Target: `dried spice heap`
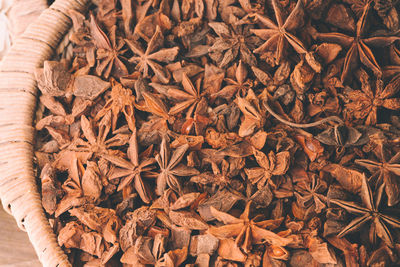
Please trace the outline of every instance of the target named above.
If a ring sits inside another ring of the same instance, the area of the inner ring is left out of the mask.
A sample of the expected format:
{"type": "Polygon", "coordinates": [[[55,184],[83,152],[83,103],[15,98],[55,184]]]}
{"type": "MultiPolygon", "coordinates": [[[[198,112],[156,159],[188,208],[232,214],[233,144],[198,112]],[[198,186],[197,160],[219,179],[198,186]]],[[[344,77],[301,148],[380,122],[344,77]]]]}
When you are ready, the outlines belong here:
{"type": "Polygon", "coordinates": [[[47,61],[36,73],[40,95],[35,125],[37,130],[36,160],[43,205],[58,240],[74,266],[385,266],[400,264],[400,77],[400,32],[397,0],[125,0],[96,0],[89,6],[87,15],[70,10],[73,28],[61,44],[53,61],[47,61]]]}

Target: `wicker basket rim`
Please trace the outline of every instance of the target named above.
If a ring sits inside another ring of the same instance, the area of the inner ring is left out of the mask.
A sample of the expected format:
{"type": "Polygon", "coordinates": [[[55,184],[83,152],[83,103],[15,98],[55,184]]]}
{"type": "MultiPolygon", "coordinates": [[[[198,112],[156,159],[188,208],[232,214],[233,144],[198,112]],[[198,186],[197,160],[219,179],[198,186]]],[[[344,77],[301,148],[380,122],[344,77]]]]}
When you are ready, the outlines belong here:
{"type": "Polygon", "coordinates": [[[18,225],[22,230],[26,231],[40,261],[45,267],[64,267],[71,266],[66,255],[58,244],[54,233],[45,215],[37,188],[33,165],[33,158],[34,128],[32,127],[37,98],[37,90],[34,72],[36,68],[42,66],[45,60],[50,59],[58,44],[71,26],[71,21],[67,14],[68,10],[74,9],[81,13],[88,4],[88,0],[56,0],[51,6],[42,13],[36,21],[32,22],[11,48],[4,58],[0,66],[0,196],[4,209],[16,219],[18,225]]]}

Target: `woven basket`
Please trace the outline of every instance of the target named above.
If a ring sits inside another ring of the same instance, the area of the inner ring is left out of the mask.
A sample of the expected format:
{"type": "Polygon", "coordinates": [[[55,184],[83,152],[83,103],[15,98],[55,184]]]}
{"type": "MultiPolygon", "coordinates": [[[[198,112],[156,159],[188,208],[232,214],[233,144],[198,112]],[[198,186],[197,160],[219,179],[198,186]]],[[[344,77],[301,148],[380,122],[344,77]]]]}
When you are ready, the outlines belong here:
{"type": "Polygon", "coordinates": [[[48,9],[44,11],[38,19],[30,25],[24,33],[15,42],[0,66],[0,196],[4,209],[15,217],[19,227],[28,233],[29,238],[43,266],[71,266],[66,255],[59,246],[42,207],[40,195],[39,195],[33,169],[33,157],[34,129],[32,125],[37,101],[37,89],[33,71],[42,65],[45,60],[50,59],[58,44],[72,24],[66,13],[70,8],[82,12],[87,4],[88,0],[56,0],[48,9]]]}

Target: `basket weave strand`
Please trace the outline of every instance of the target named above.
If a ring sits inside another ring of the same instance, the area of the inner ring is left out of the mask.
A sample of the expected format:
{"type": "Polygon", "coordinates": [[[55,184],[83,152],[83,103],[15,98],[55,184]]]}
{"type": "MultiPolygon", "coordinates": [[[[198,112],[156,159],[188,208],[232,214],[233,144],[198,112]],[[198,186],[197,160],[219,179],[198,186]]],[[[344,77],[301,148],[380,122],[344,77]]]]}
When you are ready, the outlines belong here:
{"type": "Polygon", "coordinates": [[[71,21],[66,14],[70,8],[82,12],[87,5],[88,0],[57,0],[34,21],[14,44],[0,65],[0,196],[4,209],[14,216],[19,227],[27,232],[30,240],[43,266],[50,267],[58,266],[63,267],[71,266],[66,255],[58,245],[54,234],[44,213],[33,170],[33,147],[34,139],[33,116],[36,108],[37,94],[36,82],[33,73],[36,68],[42,66],[44,60],[50,59],[58,44],[70,27],[71,21]]]}

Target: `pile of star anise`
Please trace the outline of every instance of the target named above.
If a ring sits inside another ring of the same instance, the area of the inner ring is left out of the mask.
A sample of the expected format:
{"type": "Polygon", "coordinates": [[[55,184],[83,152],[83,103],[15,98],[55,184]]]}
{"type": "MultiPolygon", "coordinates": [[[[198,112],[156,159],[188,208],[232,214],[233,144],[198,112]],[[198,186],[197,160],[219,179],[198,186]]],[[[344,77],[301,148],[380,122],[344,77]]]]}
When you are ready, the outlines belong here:
{"type": "Polygon", "coordinates": [[[61,246],[74,266],[388,266],[400,265],[400,70],[400,0],[97,0],[89,5],[87,13],[68,12],[74,26],[63,40],[53,60],[47,61],[36,73],[40,96],[36,117],[37,140],[35,157],[43,206],[61,246]]]}

